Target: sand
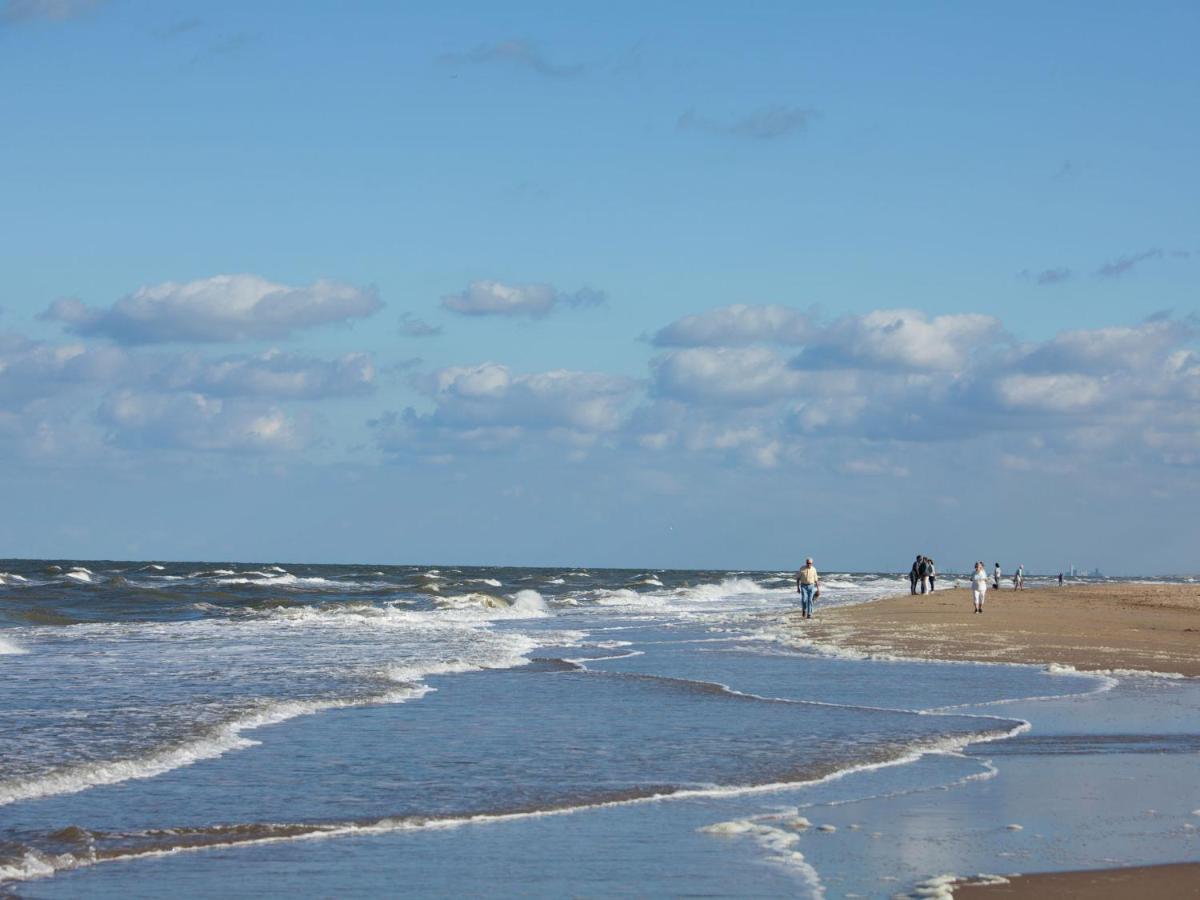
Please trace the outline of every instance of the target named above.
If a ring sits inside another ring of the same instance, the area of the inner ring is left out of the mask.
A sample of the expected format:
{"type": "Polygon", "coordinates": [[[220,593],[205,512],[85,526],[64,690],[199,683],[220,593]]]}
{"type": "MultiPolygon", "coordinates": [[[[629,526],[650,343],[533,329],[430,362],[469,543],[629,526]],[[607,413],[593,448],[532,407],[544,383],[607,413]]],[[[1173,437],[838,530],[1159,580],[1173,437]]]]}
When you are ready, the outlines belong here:
{"type": "MultiPolygon", "coordinates": [[[[983,614],[975,614],[970,590],[950,588],[919,596],[903,595],[850,607],[821,609],[818,599],[815,619],[803,621],[796,612],[788,618],[798,634],[822,643],[876,655],[931,659],[1064,665],[1083,671],[1134,670],[1200,676],[1200,585],[1127,584],[1073,585],[1016,591],[1006,587],[988,591],[983,614]]],[[[1002,885],[959,885],[954,890],[954,897],[981,900],[1004,897],[1041,898],[1200,898],[1200,863],[1177,864],[1022,876],[1002,885]]]]}
{"type": "Polygon", "coordinates": [[[1015,897],[1049,900],[1083,900],[1129,900],[1133,898],[1154,898],[1158,900],[1174,900],[1178,898],[1200,898],[1200,863],[1179,864],[1029,875],[1010,879],[1008,884],[986,885],[962,885],[954,887],[953,896],[958,900],[998,900],[1015,897]]]}
{"type": "Polygon", "coordinates": [[[850,607],[821,609],[818,599],[815,618],[804,622],[797,613],[788,618],[799,633],[818,641],[872,654],[935,659],[1054,664],[1085,670],[1137,670],[1200,676],[1200,585],[1166,584],[1104,584],[1013,590],[1009,587],[988,591],[983,615],[974,614],[970,590],[949,588],[918,596],[903,595],[850,607]]]}

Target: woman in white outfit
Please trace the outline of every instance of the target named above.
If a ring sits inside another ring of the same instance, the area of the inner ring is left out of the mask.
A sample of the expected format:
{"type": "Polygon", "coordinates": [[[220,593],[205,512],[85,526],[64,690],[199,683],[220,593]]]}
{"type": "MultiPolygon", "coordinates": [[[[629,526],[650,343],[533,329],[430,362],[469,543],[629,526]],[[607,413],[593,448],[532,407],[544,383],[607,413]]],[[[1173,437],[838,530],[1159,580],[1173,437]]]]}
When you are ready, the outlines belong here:
{"type": "Polygon", "coordinates": [[[972,587],[974,603],[974,612],[978,614],[982,614],[985,597],[988,587],[988,576],[982,561],[978,561],[975,565],[975,569],[972,578],[972,587]]]}

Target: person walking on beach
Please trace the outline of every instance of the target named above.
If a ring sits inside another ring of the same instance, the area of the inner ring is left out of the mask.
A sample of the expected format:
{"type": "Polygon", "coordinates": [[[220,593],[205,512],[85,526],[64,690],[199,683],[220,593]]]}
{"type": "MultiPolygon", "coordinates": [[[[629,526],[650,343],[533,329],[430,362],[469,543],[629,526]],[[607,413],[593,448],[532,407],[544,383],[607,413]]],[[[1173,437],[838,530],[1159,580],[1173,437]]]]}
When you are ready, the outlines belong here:
{"type": "Polygon", "coordinates": [[[918,553],[910,571],[910,594],[914,596],[917,592],[917,586],[919,578],[919,569],[922,558],[918,553]]]}
{"type": "Polygon", "coordinates": [[[988,585],[988,578],[983,561],[978,561],[975,565],[975,569],[972,578],[972,587],[974,606],[974,612],[982,615],[984,602],[988,585]]]}
{"type": "Polygon", "coordinates": [[[1017,591],[1023,589],[1024,583],[1024,573],[1023,564],[1019,564],[1014,575],[1014,587],[1017,591]]]}
{"type": "Polygon", "coordinates": [[[994,565],[993,574],[993,589],[999,590],[1000,586],[1001,576],[1002,574],[1000,565],[997,561],[994,565]]]}
{"type": "Polygon", "coordinates": [[[918,573],[918,579],[920,586],[920,593],[923,595],[927,593],[928,589],[929,566],[927,557],[920,556],[917,563],[918,573]]]}
{"type": "Polygon", "coordinates": [[[929,585],[929,590],[932,594],[935,588],[936,571],[933,559],[931,558],[927,558],[927,562],[929,585]]]}
{"type": "Polygon", "coordinates": [[[1058,584],[1060,587],[1063,586],[1063,581],[1064,579],[1062,571],[1058,575],[1058,584]]]}
{"type": "Polygon", "coordinates": [[[796,577],[798,594],[800,593],[802,618],[811,620],[812,614],[814,597],[819,594],[819,576],[811,558],[806,558],[805,566],[799,570],[796,577]]]}

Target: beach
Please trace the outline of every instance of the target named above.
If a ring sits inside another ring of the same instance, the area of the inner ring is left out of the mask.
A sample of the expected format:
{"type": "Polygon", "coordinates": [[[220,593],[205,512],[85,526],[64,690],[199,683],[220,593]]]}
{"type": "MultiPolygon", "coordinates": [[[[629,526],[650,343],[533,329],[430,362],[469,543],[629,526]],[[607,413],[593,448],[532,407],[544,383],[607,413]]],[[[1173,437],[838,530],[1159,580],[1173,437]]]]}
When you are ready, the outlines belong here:
{"type": "Polygon", "coordinates": [[[954,889],[954,896],[962,900],[996,900],[1013,897],[1037,897],[1046,900],[1071,900],[1075,898],[1089,898],[1093,900],[1122,900],[1126,898],[1143,897],[1170,900],[1200,897],[1200,863],[1136,867],[1096,871],[1051,873],[1013,878],[1006,883],[962,885],[954,889]]]}
{"type": "Polygon", "coordinates": [[[825,610],[809,623],[795,622],[807,637],[878,656],[1039,664],[1069,666],[1082,671],[1142,671],[1200,676],[1200,584],[1119,583],[1051,586],[1015,591],[1008,584],[988,592],[983,615],[974,615],[970,590],[949,587],[924,595],[903,594],[858,605],[825,610]]]}
{"type": "MultiPolygon", "coordinates": [[[[792,613],[793,628],[806,640],[883,659],[893,658],[1044,665],[1059,670],[1089,671],[1124,676],[1150,672],[1167,678],[1200,676],[1200,585],[1125,582],[1117,584],[1052,585],[1018,591],[1007,587],[988,591],[984,614],[974,614],[970,589],[955,586],[924,595],[903,594],[851,606],[829,608],[807,623],[792,613]]],[[[1200,898],[1200,861],[1174,864],[1066,871],[949,881],[944,886],[957,897],[985,900],[995,897],[1064,898],[1200,898]]]]}

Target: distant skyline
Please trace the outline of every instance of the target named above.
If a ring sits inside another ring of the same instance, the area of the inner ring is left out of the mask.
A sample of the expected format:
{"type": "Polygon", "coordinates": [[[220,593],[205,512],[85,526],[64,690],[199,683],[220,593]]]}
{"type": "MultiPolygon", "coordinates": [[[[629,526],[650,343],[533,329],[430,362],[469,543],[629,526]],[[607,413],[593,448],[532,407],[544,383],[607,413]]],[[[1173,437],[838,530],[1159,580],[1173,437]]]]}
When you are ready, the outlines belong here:
{"type": "Polygon", "coordinates": [[[1,229],[0,254],[0,557],[790,569],[811,554],[822,569],[903,571],[918,550],[959,571],[978,559],[1050,574],[1073,564],[1114,574],[1200,573],[1200,192],[1196,4],[813,5],[469,3],[199,3],[180,0],[0,0],[1,229]]]}

